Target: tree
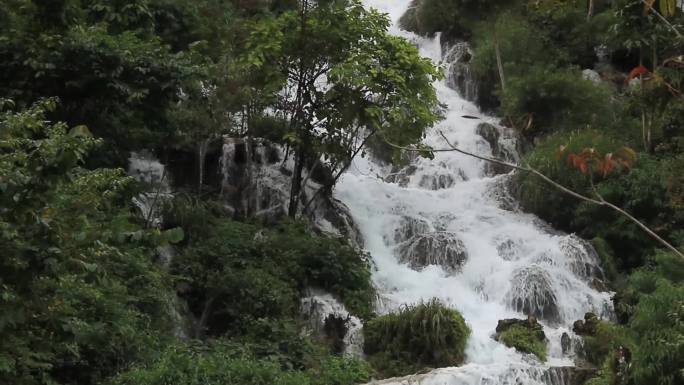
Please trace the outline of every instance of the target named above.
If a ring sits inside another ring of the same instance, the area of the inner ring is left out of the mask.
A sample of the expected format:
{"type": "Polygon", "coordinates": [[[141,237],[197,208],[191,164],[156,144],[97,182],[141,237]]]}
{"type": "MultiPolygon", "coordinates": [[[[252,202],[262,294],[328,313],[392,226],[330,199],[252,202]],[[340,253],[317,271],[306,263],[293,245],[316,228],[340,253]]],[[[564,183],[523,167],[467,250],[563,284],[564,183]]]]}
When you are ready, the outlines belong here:
{"type": "Polygon", "coordinates": [[[46,115],[57,108],[55,100],[48,98],[21,112],[7,110],[13,103],[0,99],[0,256],[0,382],[16,384],[92,384],[115,372],[154,346],[157,334],[167,329],[168,286],[166,276],[153,262],[154,246],[181,238],[179,231],[162,232],[145,230],[133,220],[131,204],[132,180],[117,169],[87,170],[79,167],[86,155],[102,143],[92,138],[87,128],[79,125],[69,130],[65,123],[48,123],[46,115]]]}
{"type": "Polygon", "coordinates": [[[272,107],[274,116],[282,117],[287,125],[285,136],[295,159],[290,196],[289,215],[293,217],[297,214],[301,196],[302,173],[306,165],[323,161],[332,170],[336,171],[334,182],[349,165],[353,158],[362,151],[367,140],[377,134],[405,145],[419,142],[426,128],[434,124],[440,117],[440,106],[431,83],[440,76],[429,60],[420,57],[415,47],[402,38],[390,36],[387,32],[389,24],[387,17],[374,10],[366,10],[358,0],[305,0],[300,2],[298,11],[290,11],[262,20],[256,25],[247,42],[246,62],[256,70],[272,66],[280,76],[274,79],[282,90],[272,107]]]}

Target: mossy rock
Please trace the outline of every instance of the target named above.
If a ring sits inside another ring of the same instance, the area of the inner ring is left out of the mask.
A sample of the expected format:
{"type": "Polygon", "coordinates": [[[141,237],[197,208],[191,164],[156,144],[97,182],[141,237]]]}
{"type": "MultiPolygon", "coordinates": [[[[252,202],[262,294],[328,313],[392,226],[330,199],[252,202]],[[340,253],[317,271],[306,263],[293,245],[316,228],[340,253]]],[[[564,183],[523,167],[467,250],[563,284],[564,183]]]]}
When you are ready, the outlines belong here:
{"type": "Polygon", "coordinates": [[[515,348],[518,352],[533,354],[542,361],[546,360],[547,341],[543,328],[533,316],[526,320],[518,319],[510,319],[500,320],[497,326],[495,339],[509,347],[515,348]]]}
{"type": "Polygon", "coordinates": [[[600,321],[597,316],[593,313],[590,312],[585,314],[584,320],[578,320],[573,323],[573,332],[581,336],[595,336],[597,332],[597,328],[600,321]]]}
{"type": "Polygon", "coordinates": [[[433,299],[429,302],[403,308],[398,312],[378,317],[366,323],[363,330],[365,343],[364,350],[373,368],[380,377],[400,376],[415,373],[430,368],[456,366],[461,365],[465,358],[465,346],[471,332],[460,312],[447,307],[438,300],[433,299]]]}

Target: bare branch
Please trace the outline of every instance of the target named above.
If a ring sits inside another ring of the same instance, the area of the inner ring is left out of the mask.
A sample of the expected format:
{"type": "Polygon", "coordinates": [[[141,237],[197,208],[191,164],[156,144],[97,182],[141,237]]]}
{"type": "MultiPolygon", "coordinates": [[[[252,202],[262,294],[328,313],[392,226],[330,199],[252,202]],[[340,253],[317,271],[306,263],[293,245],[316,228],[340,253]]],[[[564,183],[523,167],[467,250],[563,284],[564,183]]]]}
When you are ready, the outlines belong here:
{"type": "Polygon", "coordinates": [[[644,0],[640,1],[647,6],[653,13],[657,15],[659,19],[667,25],[671,30],[675,32],[675,33],[680,39],[683,37],[681,33],[677,30],[677,28],[672,25],[666,18],[644,0]]]}
{"type": "MultiPolygon", "coordinates": [[[[576,192],[554,181],[539,171],[527,165],[521,166],[507,162],[494,158],[482,156],[460,149],[450,143],[450,142],[440,130],[440,135],[451,148],[445,149],[431,150],[434,152],[456,152],[482,160],[501,165],[517,170],[531,173],[537,176],[548,184],[559,190],[580,200],[593,204],[610,208],[616,212],[627,218],[638,226],[650,236],[675,254],[684,259],[684,254],[636,218],[621,208],[607,201],[599,194],[595,192],[599,199],[594,199],[576,192]]],[[[383,138],[388,145],[395,148],[407,151],[416,152],[421,152],[421,150],[413,148],[401,146],[391,143],[383,138]]]]}

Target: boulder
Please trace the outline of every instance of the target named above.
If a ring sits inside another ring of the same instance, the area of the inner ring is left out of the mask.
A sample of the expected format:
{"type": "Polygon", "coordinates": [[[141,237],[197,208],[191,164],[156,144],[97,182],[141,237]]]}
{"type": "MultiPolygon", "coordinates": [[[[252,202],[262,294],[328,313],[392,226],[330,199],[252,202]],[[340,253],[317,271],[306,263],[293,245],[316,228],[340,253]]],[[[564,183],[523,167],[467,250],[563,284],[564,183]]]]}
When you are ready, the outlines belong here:
{"type": "Polygon", "coordinates": [[[403,216],[400,220],[398,225],[394,230],[391,236],[387,235],[384,237],[387,244],[393,243],[398,244],[407,241],[415,236],[430,232],[431,228],[430,224],[424,219],[415,217],[403,216]]]}
{"type": "Polygon", "coordinates": [[[537,319],[530,315],[527,320],[521,319],[508,319],[500,320],[496,328],[495,339],[510,347],[514,348],[520,352],[532,354],[536,355],[542,362],[546,360],[547,340],[542,325],[538,323],[537,319]]]}
{"type": "Polygon", "coordinates": [[[428,175],[422,175],[419,183],[419,187],[431,190],[436,190],[448,188],[455,186],[456,180],[453,174],[448,173],[435,173],[428,175]]]}
{"type": "Polygon", "coordinates": [[[507,319],[499,320],[497,324],[496,330],[496,334],[499,335],[504,332],[511,329],[512,327],[516,325],[530,331],[538,341],[545,341],[546,337],[544,332],[543,327],[534,316],[530,316],[526,319],[507,319]]]}
{"type": "MultiPolygon", "coordinates": [[[[476,133],[479,135],[488,143],[491,149],[491,153],[494,158],[510,163],[515,164],[518,159],[517,152],[519,151],[518,146],[518,138],[514,131],[509,128],[503,127],[498,127],[489,123],[481,123],[477,126],[476,133]]],[[[485,167],[486,174],[491,176],[510,172],[512,168],[497,164],[488,162],[485,167]]]]}
{"type": "Polygon", "coordinates": [[[604,280],[604,274],[600,267],[600,258],[591,243],[575,235],[570,235],[562,238],[559,245],[562,253],[567,257],[568,267],[578,276],[588,282],[595,280],[604,280]]]}
{"type": "Polygon", "coordinates": [[[568,333],[564,332],[561,337],[561,345],[562,353],[565,355],[571,352],[572,346],[572,341],[568,333]]]}
{"type": "Polygon", "coordinates": [[[444,60],[448,65],[446,71],[446,82],[449,87],[456,90],[463,99],[473,102],[476,102],[478,95],[478,87],[475,76],[471,68],[472,52],[469,43],[465,42],[454,42],[446,45],[443,49],[445,53],[444,60]]]}
{"type": "Polygon", "coordinates": [[[393,169],[392,173],[384,178],[385,182],[390,183],[395,183],[402,187],[407,187],[410,181],[410,177],[416,173],[417,167],[414,165],[410,165],[400,169],[397,168],[393,169]]]}
{"type": "Polygon", "coordinates": [[[446,272],[457,272],[466,261],[468,256],[464,243],[458,238],[457,234],[449,232],[432,232],[428,233],[415,235],[402,245],[401,244],[399,254],[401,263],[408,263],[412,269],[419,270],[429,265],[436,265],[441,266],[446,272]]]}
{"type": "Polygon", "coordinates": [[[514,274],[513,279],[512,287],[508,295],[511,306],[517,311],[526,314],[532,315],[538,318],[555,323],[562,321],[560,315],[557,303],[557,297],[554,291],[550,274],[539,266],[532,265],[518,269],[514,274]]]}
{"type": "Polygon", "coordinates": [[[583,336],[592,336],[596,335],[597,329],[599,322],[599,318],[593,313],[589,312],[584,315],[584,320],[578,320],[573,323],[573,332],[578,335],[583,336]]]}

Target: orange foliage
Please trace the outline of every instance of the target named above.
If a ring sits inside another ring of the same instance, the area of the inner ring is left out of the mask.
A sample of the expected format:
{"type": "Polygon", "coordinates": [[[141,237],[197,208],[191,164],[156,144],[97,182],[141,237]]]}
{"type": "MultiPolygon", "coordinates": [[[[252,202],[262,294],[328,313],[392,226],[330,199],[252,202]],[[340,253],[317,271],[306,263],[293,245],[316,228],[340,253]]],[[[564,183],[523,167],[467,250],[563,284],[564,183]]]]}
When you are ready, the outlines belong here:
{"type": "MultiPolygon", "coordinates": [[[[584,174],[590,171],[596,172],[603,177],[607,177],[612,172],[616,170],[627,169],[631,168],[636,159],[636,155],[635,151],[628,147],[623,147],[614,152],[602,155],[593,148],[586,148],[578,153],[569,152],[567,156],[567,160],[568,164],[577,169],[584,174]]],[[[559,151],[558,158],[562,157],[568,146],[561,146],[559,151]]]]}

